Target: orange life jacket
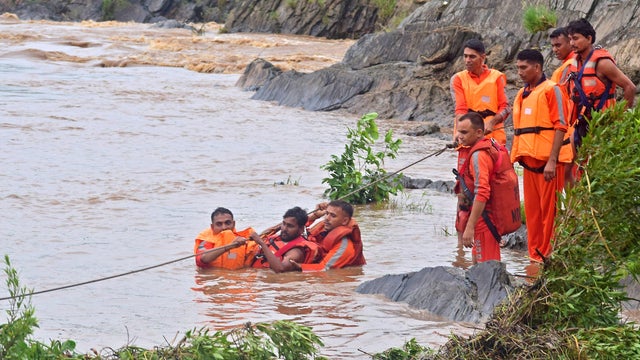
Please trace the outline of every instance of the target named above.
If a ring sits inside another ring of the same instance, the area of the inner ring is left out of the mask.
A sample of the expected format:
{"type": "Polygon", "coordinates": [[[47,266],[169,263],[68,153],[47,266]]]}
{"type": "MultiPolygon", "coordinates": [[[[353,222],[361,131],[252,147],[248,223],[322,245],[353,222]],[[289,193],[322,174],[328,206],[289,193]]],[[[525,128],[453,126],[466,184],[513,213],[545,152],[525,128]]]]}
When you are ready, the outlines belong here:
{"type": "Polygon", "coordinates": [[[588,133],[588,122],[591,118],[592,111],[599,111],[611,107],[615,102],[615,85],[610,80],[606,83],[602,82],[597,76],[596,70],[598,62],[603,59],[609,59],[615,64],[614,60],[610,53],[602,48],[596,47],[591,52],[585,60],[574,58],[570,66],[572,81],[570,81],[570,94],[573,105],[571,115],[571,123],[575,125],[575,130],[573,135],[575,147],[578,148],[582,142],[582,138],[588,133]]]}
{"type": "Polygon", "coordinates": [[[340,267],[351,266],[365,265],[366,261],[363,254],[363,246],[359,227],[355,219],[352,218],[346,226],[340,226],[335,228],[328,232],[324,232],[324,221],[320,222],[309,230],[310,239],[312,239],[318,243],[321,257],[323,257],[334,248],[333,247],[345,237],[348,237],[354,245],[355,257],[348,263],[340,267]]]}
{"type": "Polygon", "coordinates": [[[567,97],[569,100],[569,96],[570,80],[569,82],[570,67],[576,55],[571,55],[554,71],[550,79],[557,84],[567,97]]]}
{"type": "MultiPolygon", "coordinates": [[[[514,102],[513,111],[514,134],[511,152],[511,162],[519,161],[521,157],[529,156],[536,159],[545,161],[549,159],[555,134],[554,124],[549,116],[550,112],[549,105],[545,94],[549,88],[556,86],[555,82],[546,80],[536,86],[530,94],[525,98],[523,98],[524,88],[519,91],[514,102]]],[[[565,141],[562,146],[558,157],[558,162],[567,163],[571,162],[573,155],[569,140],[569,133],[565,134],[565,141]]],[[[567,115],[567,111],[565,107],[566,99],[560,90],[559,92],[562,98],[563,112],[558,115],[566,119],[567,115]]],[[[530,169],[537,172],[542,172],[542,169],[530,169]]]]}
{"type": "Polygon", "coordinates": [[[594,110],[598,111],[609,107],[615,103],[615,85],[610,82],[605,83],[598,78],[596,74],[596,70],[598,62],[603,59],[610,59],[615,65],[615,61],[607,50],[600,48],[594,48],[585,60],[574,57],[570,65],[570,71],[572,74],[572,80],[570,84],[570,88],[571,100],[578,106],[579,114],[585,113],[590,119],[590,112],[594,110]]]}
{"type": "MultiPolygon", "coordinates": [[[[479,113],[483,116],[485,124],[493,118],[499,109],[498,96],[498,88],[496,84],[500,77],[505,77],[505,84],[507,79],[504,74],[494,69],[490,69],[490,74],[478,84],[471,76],[468,71],[462,71],[457,74],[461,81],[464,91],[464,95],[469,112],[475,112],[479,113]]],[[[506,135],[504,129],[504,123],[496,125],[492,132],[485,136],[492,137],[502,143],[506,143],[506,135]]]]}
{"type": "MultiPolygon", "coordinates": [[[[301,236],[288,242],[283,242],[280,236],[273,236],[268,239],[268,244],[270,249],[274,254],[277,257],[282,261],[286,253],[293,248],[301,248],[305,253],[305,260],[301,263],[308,264],[313,263],[319,255],[319,247],[317,243],[308,240],[301,236]]],[[[269,263],[260,250],[254,257],[252,267],[257,268],[269,268],[270,264],[269,263]]]]}
{"type": "MultiPolygon", "coordinates": [[[[257,244],[252,241],[248,241],[245,245],[240,247],[231,249],[221,255],[213,261],[206,263],[201,261],[201,254],[195,257],[197,266],[204,268],[216,267],[229,269],[233,270],[243,268],[251,265],[254,256],[257,249],[257,244]]],[[[251,227],[241,231],[229,230],[222,231],[218,234],[214,234],[210,226],[201,232],[196,238],[194,248],[194,254],[198,254],[205,251],[230,244],[237,236],[248,238],[254,230],[251,227]]]]}
{"type": "Polygon", "coordinates": [[[493,160],[493,171],[489,178],[489,183],[491,194],[481,217],[498,242],[501,236],[515,231],[521,227],[522,223],[521,219],[519,189],[518,179],[505,146],[492,139],[484,138],[479,141],[466,152],[462,169],[454,172],[457,178],[456,193],[463,192],[472,205],[475,195],[474,180],[468,170],[471,157],[475,151],[487,151],[493,160]]]}

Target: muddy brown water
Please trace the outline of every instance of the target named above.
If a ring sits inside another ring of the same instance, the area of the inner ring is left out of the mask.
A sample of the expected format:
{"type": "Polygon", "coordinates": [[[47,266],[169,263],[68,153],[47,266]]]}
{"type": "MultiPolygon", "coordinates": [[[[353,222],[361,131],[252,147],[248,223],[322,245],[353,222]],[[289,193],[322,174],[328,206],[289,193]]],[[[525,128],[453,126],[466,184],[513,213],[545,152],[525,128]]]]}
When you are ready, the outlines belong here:
{"type": "MultiPolygon", "coordinates": [[[[309,112],[250,99],[251,94],[233,86],[245,65],[259,55],[285,68],[310,71],[339,61],[351,42],[265,34],[217,34],[217,24],[209,24],[205,36],[194,36],[185,29],[155,30],[144,24],[27,22],[5,17],[0,21],[0,58],[0,163],[1,242],[3,254],[9,255],[23,285],[38,291],[127,272],[190,255],[196,234],[208,226],[210,213],[217,205],[231,208],[240,227],[251,226],[259,230],[278,223],[285,210],[296,205],[309,209],[322,200],[324,172],[319,167],[343,150],[347,125],[353,127],[358,117],[349,114],[309,112]]],[[[145,347],[175,342],[192,328],[229,329],[244,323],[287,319],[311,326],[326,344],[321,353],[333,359],[358,359],[415,338],[422,344],[437,346],[445,342],[449,332],[470,334],[472,325],[452,322],[379,296],[357,294],[354,290],[361,282],[385,275],[415,271],[430,266],[469,266],[470,251],[459,252],[453,232],[454,196],[429,190],[408,190],[386,207],[362,206],[355,208],[365,243],[366,266],[319,273],[275,274],[269,271],[197,271],[193,258],[128,276],[34,296],[32,300],[40,326],[34,333],[37,339],[75,339],[80,351],[133,344],[145,347]]],[[[404,142],[398,158],[387,162],[386,167],[391,172],[443,147],[441,139],[408,137],[403,133],[417,124],[380,120],[381,129],[393,128],[404,142]]],[[[455,155],[450,151],[406,169],[407,176],[451,181],[455,155]]],[[[525,254],[505,250],[502,257],[509,271],[522,273],[527,261],[525,254]]],[[[8,295],[3,279],[0,296],[8,295]]],[[[0,308],[6,311],[9,302],[2,301],[0,308]]]]}

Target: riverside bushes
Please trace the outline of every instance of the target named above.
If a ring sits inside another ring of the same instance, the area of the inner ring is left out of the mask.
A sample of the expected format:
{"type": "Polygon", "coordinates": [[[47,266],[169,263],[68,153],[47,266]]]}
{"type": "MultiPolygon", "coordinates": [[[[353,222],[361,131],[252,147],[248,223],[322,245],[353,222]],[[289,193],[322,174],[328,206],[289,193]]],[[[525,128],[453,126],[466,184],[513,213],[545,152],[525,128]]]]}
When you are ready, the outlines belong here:
{"type": "Polygon", "coordinates": [[[333,154],[330,161],[320,168],[327,171],[330,175],[321,181],[330,186],[323,194],[331,199],[340,199],[355,204],[361,204],[374,203],[388,200],[391,193],[395,195],[404,188],[400,180],[400,176],[387,180],[387,172],[383,167],[385,158],[396,158],[402,139],[394,140],[392,130],[387,131],[384,137],[384,148],[379,151],[374,150],[374,146],[379,138],[379,132],[375,119],[379,117],[377,113],[368,113],[358,120],[356,129],[348,128],[347,139],[343,153],[339,156],[333,154]]]}
{"type": "MultiPolygon", "coordinates": [[[[437,353],[418,358],[423,359],[640,359],[640,332],[635,323],[623,322],[620,317],[622,301],[628,300],[619,282],[628,276],[638,277],[640,270],[640,151],[640,105],[626,112],[622,103],[600,114],[595,114],[578,155],[578,162],[584,166],[584,172],[579,182],[567,192],[563,211],[558,214],[554,253],[545,263],[540,275],[533,285],[519,289],[501,306],[496,308],[485,330],[469,338],[454,336],[437,353]]],[[[407,356],[402,359],[419,359],[407,356]]]]}
{"type": "Polygon", "coordinates": [[[7,312],[7,322],[0,325],[0,360],[48,359],[108,360],[125,359],[130,360],[145,359],[203,360],[207,359],[226,360],[268,360],[275,359],[298,360],[311,359],[322,360],[327,358],[317,355],[319,347],[323,346],[322,340],[309,328],[287,321],[277,321],[273,323],[246,324],[240,328],[227,331],[219,331],[212,333],[206,328],[187,331],[185,335],[175,346],[157,347],[152,350],[130,345],[118,349],[106,348],[99,353],[89,354],[80,354],[75,351],[76,343],[71,340],[64,341],[52,340],[49,345],[30,339],[33,329],[38,326],[30,300],[31,291],[20,285],[16,270],[11,265],[9,258],[5,255],[5,271],[10,298],[10,308],[7,312]]]}
{"type": "Polygon", "coordinates": [[[437,353],[418,357],[411,356],[408,352],[394,357],[379,356],[375,359],[640,359],[640,332],[636,323],[621,321],[622,302],[628,299],[620,284],[621,279],[631,276],[637,279],[640,272],[640,155],[640,105],[626,111],[622,103],[600,114],[595,114],[576,161],[584,166],[584,172],[579,182],[567,191],[564,208],[556,218],[557,228],[553,254],[545,263],[540,275],[533,285],[516,290],[502,306],[496,308],[484,331],[468,338],[454,335],[437,353]]]}

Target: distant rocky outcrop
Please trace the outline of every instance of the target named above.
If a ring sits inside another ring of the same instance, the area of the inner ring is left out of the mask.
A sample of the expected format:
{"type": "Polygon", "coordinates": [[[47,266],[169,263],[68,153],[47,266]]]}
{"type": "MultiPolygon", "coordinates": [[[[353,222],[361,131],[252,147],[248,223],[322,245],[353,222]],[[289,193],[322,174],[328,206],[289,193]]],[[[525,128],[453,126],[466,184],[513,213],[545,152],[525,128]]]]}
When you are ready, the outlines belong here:
{"type": "MultiPolygon", "coordinates": [[[[225,25],[224,30],[230,32],[249,32],[278,33],[319,36],[334,39],[357,38],[388,26],[388,22],[394,20],[392,11],[383,14],[374,0],[199,0],[40,0],[18,1],[0,0],[0,13],[5,12],[15,13],[20,19],[38,20],[71,21],[93,20],[98,21],[113,20],[127,22],[154,23],[171,20],[187,23],[217,22],[225,25]]],[[[395,10],[399,12],[416,9],[418,5],[412,1],[400,0],[395,10]]]]}
{"type": "Polygon", "coordinates": [[[512,282],[503,263],[496,261],[490,261],[475,265],[466,271],[459,268],[449,267],[443,267],[425,268],[419,271],[405,274],[388,275],[363,283],[356,288],[357,293],[370,294],[381,294],[394,301],[407,303],[414,308],[426,310],[436,315],[455,321],[459,321],[479,323],[486,321],[493,311],[494,307],[504,300],[513,287],[512,282]]]}
{"type": "MultiPolygon", "coordinates": [[[[419,121],[431,121],[443,127],[452,127],[453,107],[448,82],[454,73],[463,69],[461,56],[465,39],[481,38],[487,47],[489,65],[506,73],[508,81],[507,94],[511,100],[521,85],[513,64],[514,58],[519,50],[531,47],[541,47],[546,59],[546,69],[549,74],[558,64],[551,52],[546,33],[528,34],[521,24],[524,3],[516,1],[505,2],[494,0],[475,2],[460,0],[444,1],[428,1],[406,18],[398,28],[390,32],[364,35],[349,49],[341,63],[306,75],[290,70],[268,81],[254,94],[253,98],[313,110],[329,110],[342,109],[358,115],[374,111],[382,118],[391,118],[419,121]]],[[[597,42],[612,52],[622,70],[637,84],[640,80],[640,59],[636,55],[640,49],[640,5],[634,0],[607,1],[601,0],[570,0],[553,3],[561,26],[572,20],[585,17],[597,28],[597,42]]]]}
{"type": "Polygon", "coordinates": [[[319,1],[297,0],[244,0],[237,5],[229,15],[224,27],[231,32],[254,32],[300,34],[333,38],[358,38],[363,35],[374,31],[376,27],[378,18],[378,8],[369,0],[331,0],[319,1]]]}

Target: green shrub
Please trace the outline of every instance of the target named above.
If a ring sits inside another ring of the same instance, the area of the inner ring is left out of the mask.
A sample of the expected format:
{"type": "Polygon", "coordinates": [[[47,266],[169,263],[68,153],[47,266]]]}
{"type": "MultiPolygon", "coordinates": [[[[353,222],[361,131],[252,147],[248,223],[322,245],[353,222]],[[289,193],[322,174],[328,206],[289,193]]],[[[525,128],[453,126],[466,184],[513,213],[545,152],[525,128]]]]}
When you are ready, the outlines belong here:
{"type": "Polygon", "coordinates": [[[545,6],[540,5],[538,6],[529,6],[524,10],[523,19],[523,25],[526,30],[533,34],[541,31],[545,31],[556,26],[557,20],[556,14],[545,6]]]}
{"type": "Polygon", "coordinates": [[[596,113],[590,123],[590,129],[578,153],[578,162],[584,165],[584,172],[579,182],[567,191],[564,210],[560,211],[556,219],[557,226],[552,257],[546,260],[540,276],[529,287],[516,289],[506,302],[496,308],[484,331],[478,333],[467,339],[455,335],[433,356],[424,359],[640,359],[640,335],[636,324],[620,322],[621,303],[628,299],[620,284],[623,277],[640,275],[640,156],[640,104],[633,109],[625,111],[624,104],[618,104],[602,113],[596,113]]]}
{"type": "Polygon", "coordinates": [[[383,167],[385,158],[396,158],[401,143],[400,139],[394,140],[392,129],[386,133],[384,139],[384,149],[376,152],[373,148],[380,135],[375,120],[379,116],[375,113],[370,113],[363,116],[357,123],[356,129],[348,128],[347,141],[344,151],[340,156],[332,155],[330,161],[320,168],[329,172],[329,177],[324,178],[322,182],[328,184],[329,188],[323,194],[331,199],[341,199],[354,204],[364,204],[389,200],[390,193],[395,195],[404,188],[399,180],[400,174],[391,180],[387,179],[387,172],[383,167]]]}

